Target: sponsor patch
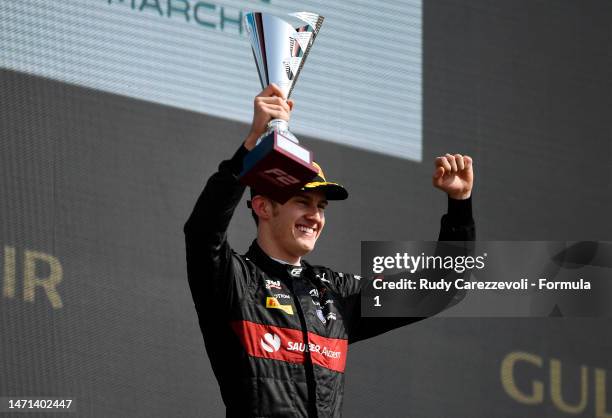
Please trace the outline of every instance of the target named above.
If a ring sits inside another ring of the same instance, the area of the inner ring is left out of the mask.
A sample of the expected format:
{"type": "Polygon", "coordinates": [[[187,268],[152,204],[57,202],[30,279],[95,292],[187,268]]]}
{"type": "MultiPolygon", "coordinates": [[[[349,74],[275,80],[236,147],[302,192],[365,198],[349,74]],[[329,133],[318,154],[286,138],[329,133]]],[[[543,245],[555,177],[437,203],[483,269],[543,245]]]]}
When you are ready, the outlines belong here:
{"type": "Polygon", "coordinates": [[[326,324],[326,319],[321,309],[317,309],[316,312],[317,316],[323,324],[326,324]]]}
{"type": "Polygon", "coordinates": [[[275,334],[266,333],[260,341],[262,348],[266,351],[270,353],[274,353],[274,352],[278,351],[281,345],[281,341],[279,336],[275,334]]]}
{"type": "Polygon", "coordinates": [[[295,267],[297,268],[293,268],[290,272],[291,276],[295,277],[299,277],[303,269],[302,267],[295,267]]]}
{"type": "Polygon", "coordinates": [[[282,289],[280,282],[280,279],[279,281],[275,281],[267,279],[265,280],[266,284],[265,285],[266,289],[282,289]]]}
{"type": "Polygon", "coordinates": [[[322,275],[317,274],[316,277],[322,281],[320,282],[325,282],[330,283],[330,281],[329,280],[325,278],[326,273],[322,273],[322,275]]]}
{"type": "Polygon", "coordinates": [[[288,314],[293,315],[293,306],[291,305],[283,305],[279,303],[277,298],[273,297],[267,297],[266,300],[266,308],[271,309],[279,309],[283,311],[288,314]]]}
{"type": "Polygon", "coordinates": [[[346,356],[349,342],[345,339],[339,339],[324,337],[308,331],[306,340],[301,330],[259,324],[247,321],[241,320],[239,321],[232,321],[231,326],[240,339],[249,356],[283,361],[298,364],[306,364],[307,360],[319,366],[338,372],[343,373],[345,368],[346,356]]]}
{"type": "Polygon", "coordinates": [[[273,295],[275,296],[274,297],[282,299],[291,299],[291,296],[286,294],[278,293],[273,295]]]}
{"type": "Polygon", "coordinates": [[[326,357],[333,359],[339,359],[343,353],[341,351],[337,351],[331,350],[326,347],[322,347],[319,345],[312,343],[308,343],[308,345],[302,342],[295,342],[289,341],[287,345],[287,350],[290,351],[307,352],[314,353],[318,353],[326,357]]]}

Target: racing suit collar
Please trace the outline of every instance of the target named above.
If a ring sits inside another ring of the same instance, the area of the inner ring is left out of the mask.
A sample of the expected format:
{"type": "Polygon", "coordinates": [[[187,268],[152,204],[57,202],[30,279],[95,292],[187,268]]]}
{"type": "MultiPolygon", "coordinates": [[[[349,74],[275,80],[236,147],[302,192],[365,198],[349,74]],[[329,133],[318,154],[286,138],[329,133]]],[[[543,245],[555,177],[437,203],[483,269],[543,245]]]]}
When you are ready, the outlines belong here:
{"type": "Polygon", "coordinates": [[[293,279],[301,277],[308,266],[304,261],[300,261],[300,266],[280,263],[270,258],[261,248],[255,239],[246,254],[246,256],[255,262],[260,268],[273,277],[280,277],[284,279],[293,279]]]}

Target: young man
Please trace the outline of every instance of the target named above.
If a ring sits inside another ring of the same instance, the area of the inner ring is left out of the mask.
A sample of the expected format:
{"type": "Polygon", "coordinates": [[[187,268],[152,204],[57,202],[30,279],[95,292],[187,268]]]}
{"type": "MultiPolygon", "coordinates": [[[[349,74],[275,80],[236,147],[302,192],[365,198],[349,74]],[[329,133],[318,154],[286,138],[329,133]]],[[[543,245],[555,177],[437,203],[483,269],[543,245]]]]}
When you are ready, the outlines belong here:
{"type": "MultiPolygon", "coordinates": [[[[252,128],[244,143],[231,159],[223,162],[209,180],[185,226],[189,283],[207,350],[229,416],[266,416],[336,417],[341,415],[345,362],[349,344],[413,322],[419,318],[361,318],[360,293],[368,284],[368,280],[355,275],[339,273],[325,267],[313,266],[301,259],[314,248],[325,225],[325,208],[329,200],[343,200],[349,195],[342,186],[325,180],[324,172],[283,205],[253,191],[250,205],[258,225],[257,237],[245,255],[237,255],[228,244],[226,232],[233,213],[245,190],[237,178],[242,169],[242,160],[273,118],[288,120],[294,102],[284,100],[279,89],[272,85],[262,91],[255,99],[252,128]]],[[[471,159],[466,156],[448,154],[437,159],[432,183],[449,195],[449,211],[442,219],[440,239],[448,241],[468,241],[474,239],[474,224],[471,212],[471,194],[473,179],[471,159]]]]}

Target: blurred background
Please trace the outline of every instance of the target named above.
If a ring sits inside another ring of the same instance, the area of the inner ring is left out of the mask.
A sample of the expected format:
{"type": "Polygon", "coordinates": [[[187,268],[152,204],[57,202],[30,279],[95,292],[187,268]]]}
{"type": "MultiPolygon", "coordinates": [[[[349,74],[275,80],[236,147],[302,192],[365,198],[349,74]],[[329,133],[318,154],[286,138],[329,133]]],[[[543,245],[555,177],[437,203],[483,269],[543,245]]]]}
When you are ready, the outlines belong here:
{"type": "MultiPolygon", "coordinates": [[[[435,240],[447,198],[430,185],[434,157],[447,152],[472,155],[476,177],[473,202],[479,240],[526,240],[585,241],[612,240],[612,80],[612,3],[601,0],[492,0],[302,1],[299,5],[283,0],[183,0],[77,1],[7,0],[0,2],[0,371],[0,396],[52,396],[76,398],[78,416],[223,416],[224,408],[206,354],[187,282],[182,228],[206,180],[221,160],[230,157],[249,131],[253,97],[261,90],[249,43],[239,20],[250,10],[282,14],[304,9],[327,17],[294,90],[295,109],[290,127],[326,170],[326,175],[349,188],[350,200],[329,205],[326,230],[308,261],[344,271],[359,272],[360,240],[435,240]]],[[[612,417],[612,335],[609,318],[432,318],[350,347],[346,375],[344,416],[429,417],[612,417]]],[[[230,241],[236,250],[244,253],[255,235],[255,227],[244,202],[231,224],[230,241]]]]}

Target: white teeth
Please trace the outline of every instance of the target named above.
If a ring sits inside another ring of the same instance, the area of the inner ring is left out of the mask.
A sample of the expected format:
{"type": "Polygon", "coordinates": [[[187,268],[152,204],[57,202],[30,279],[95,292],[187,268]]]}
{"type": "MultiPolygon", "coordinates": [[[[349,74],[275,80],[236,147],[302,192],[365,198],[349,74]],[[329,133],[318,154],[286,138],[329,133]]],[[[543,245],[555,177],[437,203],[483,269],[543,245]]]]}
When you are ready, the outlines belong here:
{"type": "Polygon", "coordinates": [[[307,233],[314,233],[314,229],[312,228],[301,225],[298,225],[297,228],[299,231],[307,233]]]}

